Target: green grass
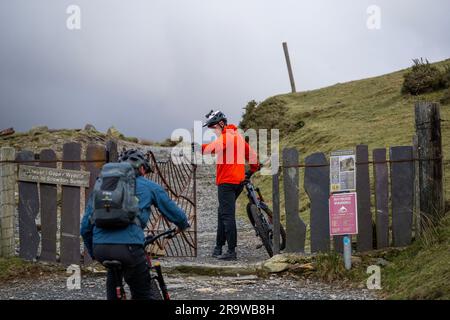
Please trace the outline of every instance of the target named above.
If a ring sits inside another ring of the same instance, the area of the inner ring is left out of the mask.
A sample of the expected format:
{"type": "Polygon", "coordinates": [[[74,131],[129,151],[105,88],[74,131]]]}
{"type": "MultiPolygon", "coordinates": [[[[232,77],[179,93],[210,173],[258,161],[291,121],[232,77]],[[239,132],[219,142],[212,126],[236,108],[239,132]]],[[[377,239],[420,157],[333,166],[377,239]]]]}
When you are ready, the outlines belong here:
{"type": "Polygon", "coordinates": [[[438,229],[430,236],[434,239],[433,243],[418,241],[394,258],[391,264],[382,270],[381,279],[383,289],[385,297],[389,299],[450,299],[450,211],[442,221],[438,229]]]}
{"type": "Polygon", "coordinates": [[[17,257],[11,257],[9,258],[0,258],[0,282],[4,282],[9,280],[21,278],[29,278],[39,276],[46,274],[52,274],[56,272],[60,272],[65,269],[59,265],[47,265],[39,263],[29,262],[21,259],[17,257]]]}

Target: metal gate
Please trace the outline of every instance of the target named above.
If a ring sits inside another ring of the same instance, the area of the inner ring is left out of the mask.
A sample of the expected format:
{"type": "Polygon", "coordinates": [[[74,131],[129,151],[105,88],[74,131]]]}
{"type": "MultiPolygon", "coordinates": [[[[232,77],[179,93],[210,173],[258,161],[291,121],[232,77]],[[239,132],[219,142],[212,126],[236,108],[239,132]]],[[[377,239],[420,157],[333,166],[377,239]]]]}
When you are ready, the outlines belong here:
{"type": "MultiPolygon", "coordinates": [[[[186,161],[178,161],[175,164],[172,159],[165,161],[157,161],[153,152],[148,151],[148,155],[153,171],[146,177],[159,184],[167,191],[169,195],[186,214],[191,227],[187,230],[170,239],[159,240],[148,249],[152,254],[173,257],[195,257],[197,254],[197,235],[196,206],[196,165],[190,163],[186,161]]],[[[146,230],[146,234],[156,235],[174,227],[159,211],[156,207],[152,207],[150,220],[146,230]]]]}

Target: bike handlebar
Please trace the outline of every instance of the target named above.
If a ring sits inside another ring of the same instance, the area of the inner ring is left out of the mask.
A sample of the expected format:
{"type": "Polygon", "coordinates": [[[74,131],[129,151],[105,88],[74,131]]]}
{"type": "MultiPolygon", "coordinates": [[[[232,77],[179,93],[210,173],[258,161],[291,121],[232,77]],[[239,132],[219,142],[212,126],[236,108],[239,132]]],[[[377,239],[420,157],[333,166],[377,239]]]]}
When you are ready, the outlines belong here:
{"type": "Polygon", "coordinates": [[[146,237],[145,238],[144,244],[144,248],[153,243],[158,239],[162,237],[169,239],[175,236],[177,228],[173,228],[157,235],[150,235],[146,237]]]}

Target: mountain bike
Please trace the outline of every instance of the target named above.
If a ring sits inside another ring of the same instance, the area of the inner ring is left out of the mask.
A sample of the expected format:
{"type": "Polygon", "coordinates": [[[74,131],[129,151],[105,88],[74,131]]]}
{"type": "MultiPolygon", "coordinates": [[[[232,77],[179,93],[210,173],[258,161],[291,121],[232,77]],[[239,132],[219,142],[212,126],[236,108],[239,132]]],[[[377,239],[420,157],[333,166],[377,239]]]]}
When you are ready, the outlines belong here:
{"type": "MultiPolygon", "coordinates": [[[[262,243],[271,258],[273,255],[273,221],[272,212],[264,200],[259,188],[254,186],[250,179],[244,181],[244,183],[249,201],[246,208],[247,214],[250,221],[255,230],[257,236],[259,236],[262,241],[262,243]]],[[[280,223],[280,250],[284,250],[286,245],[286,233],[282,225],[280,223]]]]}
{"type": "MultiPolygon", "coordinates": [[[[176,228],[165,231],[157,235],[150,235],[145,238],[144,245],[144,249],[149,267],[150,276],[151,276],[152,295],[155,300],[170,300],[170,296],[167,289],[163,276],[161,266],[159,260],[152,258],[145,249],[159,239],[164,238],[168,239],[173,238],[176,234],[176,228]]],[[[102,263],[106,268],[112,271],[113,276],[113,280],[115,284],[117,300],[127,300],[123,282],[123,278],[120,272],[122,265],[121,261],[113,260],[107,260],[102,263]]]]}

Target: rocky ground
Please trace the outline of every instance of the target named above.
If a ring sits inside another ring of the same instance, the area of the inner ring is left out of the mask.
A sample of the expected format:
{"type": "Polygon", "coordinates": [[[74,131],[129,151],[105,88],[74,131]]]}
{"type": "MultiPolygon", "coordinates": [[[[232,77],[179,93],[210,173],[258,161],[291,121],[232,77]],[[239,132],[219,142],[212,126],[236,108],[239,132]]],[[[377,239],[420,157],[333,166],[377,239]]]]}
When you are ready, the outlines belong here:
{"type": "MultiPolygon", "coordinates": [[[[210,299],[241,300],[251,300],[258,299],[267,300],[272,299],[295,300],[300,299],[317,300],[374,299],[373,295],[367,290],[355,289],[345,289],[324,284],[285,277],[273,276],[267,279],[261,279],[254,275],[234,277],[191,276],[170,274],[166,276],[167,285],[172,299],[195,300],[210,299]]],[[[68,290],[66,286],[67,276],[59,275],[31,280],[17,280],[0,285],[0,299],[38,300],[105,300],[105,276],[84,275],[81,279],[81,289],[68,290]]]]}

